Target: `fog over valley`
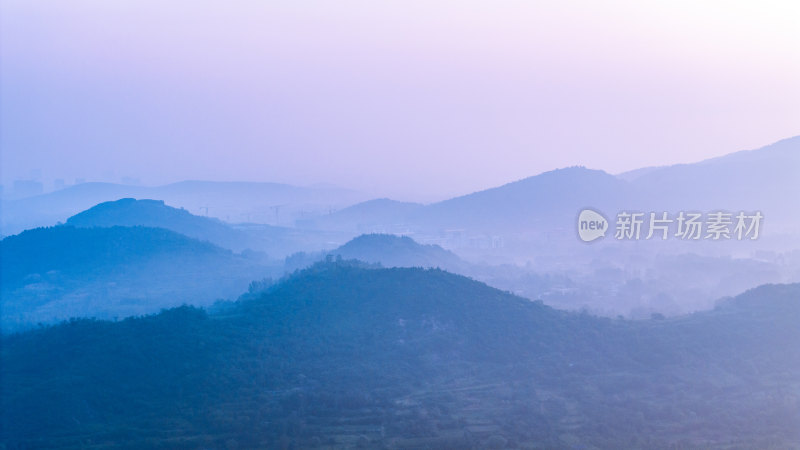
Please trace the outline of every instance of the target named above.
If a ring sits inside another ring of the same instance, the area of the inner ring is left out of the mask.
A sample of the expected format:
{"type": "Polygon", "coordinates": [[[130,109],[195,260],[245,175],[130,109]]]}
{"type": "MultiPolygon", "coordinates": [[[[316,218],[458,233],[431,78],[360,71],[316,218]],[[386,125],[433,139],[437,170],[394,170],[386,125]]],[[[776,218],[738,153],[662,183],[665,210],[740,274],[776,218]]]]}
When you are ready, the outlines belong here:
{"type": "Polygon", "coordinates": [[[800,6],[788,1],[625,2],[351,1],[192,2],[185,0],[121,2],[3,0],[0,11],[0,450],[57,449],[348,449],[800,450],[800,52],[800,6]]]}

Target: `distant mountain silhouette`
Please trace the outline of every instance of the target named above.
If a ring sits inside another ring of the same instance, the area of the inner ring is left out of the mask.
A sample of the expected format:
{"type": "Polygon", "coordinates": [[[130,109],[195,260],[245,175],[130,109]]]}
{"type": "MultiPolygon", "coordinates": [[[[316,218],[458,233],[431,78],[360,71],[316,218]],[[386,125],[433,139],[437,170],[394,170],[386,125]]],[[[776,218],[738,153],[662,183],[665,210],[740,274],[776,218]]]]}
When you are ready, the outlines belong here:
{"type": "Polygon", "coordinates": [[[315,212],[327,211],[332,208],[339,209],[367,199],[365,195],[351,190],[328,187],[301,187],[274,183],[184,181],[156,187],[133,186],[94,182],[80,184],[50,193],[17,200],[3,202],[2,233],[6,235],[14,234],[26,229],[44,226],[50,226],[97,204],[122,198],[144,198],[164,200],[168,205],[184,208],[191,213],[208,215],[233,223],[245,223],[252,222],[283,226],[292,225],[296,217],[315,212]]]}
{"type": "Polygon", "coordinates": [[[202,242],[162,228],[134,227],[76,228],[69,225],[29,230],[0,240],[2,309],[4,330],[73,317],[98,317],[109,318],[156,312],[160,309],[184,304],[207,305],[220,298],[234,298],[244,291],[251,280],[265,277],[268,269],[263,261],[240,256],[207,242],[202,242]]]}
{"type": "Polygon", "coordinates": [[[66,221],[66,225],[79,227],[139,226],[165,228],[193,238],[211,242],[222,247],[237,250],[247,249],[249,236],[244,233],[217,219],[193,215],[183,209],[175,208],[165,205],[164,201],[141,199],[125,198],[116,201],[104,202],[71,217],[66,221]]]}
{"type": "Polygon", "coordinates": [[[504,185],[424,206],[418,204],[397,202],[386,199],[368,201],[343,210],[328,217],[319,217],[302,223],[306,225],[339,230],[400,233],[411,231],[431,232],[436,230],[459,229],[488,232],[513,231],[526,231],[539,228],[570,227],[579,208],[589,206],[600,208],[606,205],[620,203],[620,199],[635,198],[635,193],[626,182],[602,171],[578,167],[572,167],[547,172],[504,185]]]}
{"type": "Polygon", "coordinates": [[[328,253],[347,259],[354,259],[372,263],[379,263],[385,267],[428,267],[433,268],[437,267],[453,271],[457,271],[467,264],[453,253],[444,249],[437,245],[423,245],[416,242],[411,237],[382,234],[366,234],[355,238],[338,248],[328,253]]]}
{"type": "Polygon", "coordinates": [[[423,232],[429,234],[461,229],[476,233],[525,233],[539,230],[572,229],[575,214],[583,207],[592,207],[614,214],[619,210],[666,211],[703,210],[761,210],[786,231],[800,216],[795,200],[800,190],[800,137],[792,137],[756,150],[742,151],[696,163],[644,168],[613,176],[602,171],[576,167],[554,170],[496,187],[425,206],[384,199],[363,202],[364,195],[347,190],[326,188],[303,188],[271,183],[220,183],[189,181],[153,188],[94,183],[83,184],[49,194],[3,203],[3,233],[10,234],[35,226],[50,225],[101,202],[127,197],[164,199],[168,205],[182,206],[195,214],[203,212],[230,222],[246,222],[299,227],[308,230],[323,230],[353,234],[374,232],[391,233],[423,232]]]}
{"type": "MultiPolygon", "coordinates": [[[[800,137],[793,137],[756,150],[742,151],[696,163],[662,167],[648,167],[614,176],[602,171],[579,167],[572,167],[550,171],[500,186],[424,206],[382,199],[363,203],[331,215],[311,218],[303,222],[306,226],[355,232],[386,232],[398,234],[416,233],[430,238],[440,236],[442,243],[460,234],[462,239],[491,237],[497,235],[524,247],[535,241],[546,244],[551,235],[561,242],[574,241],[575,217],[581,209],[588,207],[606,213],[611,219],[620,211],[657,212],[667,211],[674,215],[681,211],[697,211],[708,213],[721,210],[752,213],[761,210],[773,233],[796,233],[795,223],[800,219],[800,208],[796,207],[800,184],[800,137]]],[[[452,244],[447,247],[465,247],[464,242],[452,244]]]]}
{"type": "Polygon", "coordinates": [[[347,237],[316,232],[312,230],[301,230],[258,224],[244,224],[232,225],[215,218],[194,215],[183,209],[171,207],[159,200],[139,200],[127,198],[114,201],[102,203],[67,219],[66,224],[78,227],[133,226],[143,226],[164,228],[235,251],[252,250],[264,252],[273,257],[281,257],[302,250],[317,250],[327,245],[332,240],[343,240],[347,237]]]}
{"type": "Polygon", "coordinates": [[[696,163],[678,164],[667,166],[655,166],[637,169],[616,175],[628,181],[634,181],[638,179],[658,172],[665,173],[672,171],[685,169],[689,166],[710,166],[741,163],[752,164],[765,163],[772,167],[776,167],[788,163],[792,167],[800,161],[800,135],[781,140],[757,149],[738,151],[721,156],[707,159],[696,163]]]}
{"type": "Polygon", "coordinates": [[[135,447],[345,448],[351,446],[405,448],[517,448],[532,444],[553,448],[709,448],[713,447],[790,448],[798,441],[797,399],[792,390],[800,374],[800,347],[786,344],[800,340],[800,285],[766,286],[721,303],[716,310],[680,318],[632,322],[557,311],[439,270],[407,269],[365,269],[352,262],[318,264],[289,278],[258,297],[244,299],[216,316],[186,306],[153,316],[114,323],[80,320],[3,339],[3,423],[0,442],[11,448],[31,446],[62,447],[90,444],[135,447]]]}
{"type": "Polygon", "coordinates": [[[626,183],[607,173],[582,167],[571,167],[547,172],[494,188],[451,199],[428,206],[424,214],[424,221],[442,226],[461,228],[467,227],[495,231],[514,231],[535,229],[539,227],[572,227],[575,216],[580,208],[590,206],[602,208],[633,195],[626,183]]]}
{"type": "Polygon", "coordinates": [[[373,233],[357,236],[341,246],[329,251],[305,252],[299,252],[286,258],[285,263],[285,271],[289,273],[299,269],[304,269],[314,264],[325,260],[344,259],[361,261],[370,264],[377,264],[384,267],[408,267],[441,268],[455,273],[466,274],[472,266],[453,253],[444,249],[437,245],[423,245],[406,236],[373,233]]]}
{"type": "Polygon", "coordinates": [[[763,211],[766,219],[784,225],[796,223],[800,216],[797,200],[800,191],[800,136],[780,141],[758,149],[738,152],[692,164],[681,164],[620,175],[630,180],[636,190],[647,194],[652,205],[659,205],[666,210],[706,210],[717,209],[763,211]]]}

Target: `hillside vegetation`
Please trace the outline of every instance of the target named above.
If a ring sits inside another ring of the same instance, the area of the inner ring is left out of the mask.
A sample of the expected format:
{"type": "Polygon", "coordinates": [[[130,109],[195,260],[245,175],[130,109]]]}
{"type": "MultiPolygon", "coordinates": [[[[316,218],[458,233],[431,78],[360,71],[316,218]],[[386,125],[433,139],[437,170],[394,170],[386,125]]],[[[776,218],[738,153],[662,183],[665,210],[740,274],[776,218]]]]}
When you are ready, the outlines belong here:
{"type": "Polygon", "coordinates": [[[787,448],[800,442],[800,349],[785,344],[800,340],[800,285],[765,286],[721,303],[715,310],[680,318],[631,322],[563,312],[497,290],[472,280],[435,269],[371,269],[347,261],[320,263],[213,315],[189,306],[119,322],[80,320],[3,339],[3,441],[8,447],[74,448],[118,443],[122,447],[194,448],[199,446],[237,448],[396,447],[463,448],[653,448],[688,447],[787,448]]]}

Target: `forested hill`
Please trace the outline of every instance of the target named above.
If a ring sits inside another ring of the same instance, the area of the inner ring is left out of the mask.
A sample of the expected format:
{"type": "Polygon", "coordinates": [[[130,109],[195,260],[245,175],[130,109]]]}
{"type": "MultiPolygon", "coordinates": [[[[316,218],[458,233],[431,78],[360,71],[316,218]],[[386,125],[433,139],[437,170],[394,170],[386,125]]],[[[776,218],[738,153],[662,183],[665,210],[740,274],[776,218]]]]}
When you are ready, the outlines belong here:
{"type": "Polygon", "coordinates": [[[143,227],[106,227],[76,228],[69,225],[29,230],[0,240],[0,305],[3,309],[0,324],[4,333],[72,317],[114,318],[158,312],[161,308],[178,306],[182,304],[209,305],[221,298],[234,299],[244,291],[252,280],[266,277],[269,269],[259,260],[238,255],[207,242],[199,241],[166,229],[143,227]]]}
{"type": "Polygon", "coordinates": [[[112,265],[145,260],[153,256],[170,254],[177,255],[189,253],[197,256],[230,254],[231,252],[162,228],[136,227],[76,228],[69,225],[28,230],[0,241],[0,255],[2,255],[2,283],[4,287],[14,287],[24,282],[24,277],[34,274],[41,274],[55,270],[65,273],[82,275],[88,272],[112,265]]]}
{"type": "Polygon", "coordinates": [[[232,228],[220,220],[191,214],[184,209],[175,208],[165,205],[164,201],[158,200],[125,198],[115,201],[111,201],[98,204],[67,219],[66,224],[77,227],[145,226],[168,229],[196,239],[208,241],[225,248],[239,250],[247,240],[246,236],[241,232],[232,228]]]}
{"type": "Polygon", "coordinates": [[[408,236],[399,236],[387,234],[364,234],[353,239],[328,254],[341,256],[345,259],[355,259],[372,263],[379,263],[386,267],[437,267],[452,271],[467,266],[457,255],[437,245],[426,245],[418,243],[408,236]]]}
{"type": "Polygon", "coordinates": [[[156,315],[116,322],[80,320],[3,339],[3,442],[8,446],[70,447],[100,446],[123,441],[123,447],[197,448],[431,447],[435,448],[518,447],[628,448],[701,447],[785,448],[800,442],[800,349],[784,344],[800,340],[800,285],[766,286],[722,302],[716,310],[683,318],[634,322],[562,312],[494,289],[469,279],[433,269],[371,269],[347,262],[327,262],[299,272],[258,297],[246,299],[214,316],[187,306],[156,315]]]}

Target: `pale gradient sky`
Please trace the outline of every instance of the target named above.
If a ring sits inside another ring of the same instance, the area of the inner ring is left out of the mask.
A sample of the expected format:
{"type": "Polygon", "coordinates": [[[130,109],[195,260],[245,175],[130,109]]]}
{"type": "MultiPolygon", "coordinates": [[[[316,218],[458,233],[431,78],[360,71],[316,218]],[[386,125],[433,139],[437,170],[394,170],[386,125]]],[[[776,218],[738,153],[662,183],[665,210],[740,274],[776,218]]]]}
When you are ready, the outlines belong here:
{"type": "Polygon", "coordinates": [[[0,142],[3,184],[40,168],[44,181],[56,178],[118,181],[123,176],[139,178],[148,185],[190,179],[271,181],[301,184],[327,182],[403,199],[430,199],[482,189],[556,168],[580,164],[614,173],[644,166],[689,162],[768,144],[800,133],[800,3],[795,1],[544,2],[528,1],[275,1],[241,2],[122,0],[2,0],[0,87],[0,142]]]}

